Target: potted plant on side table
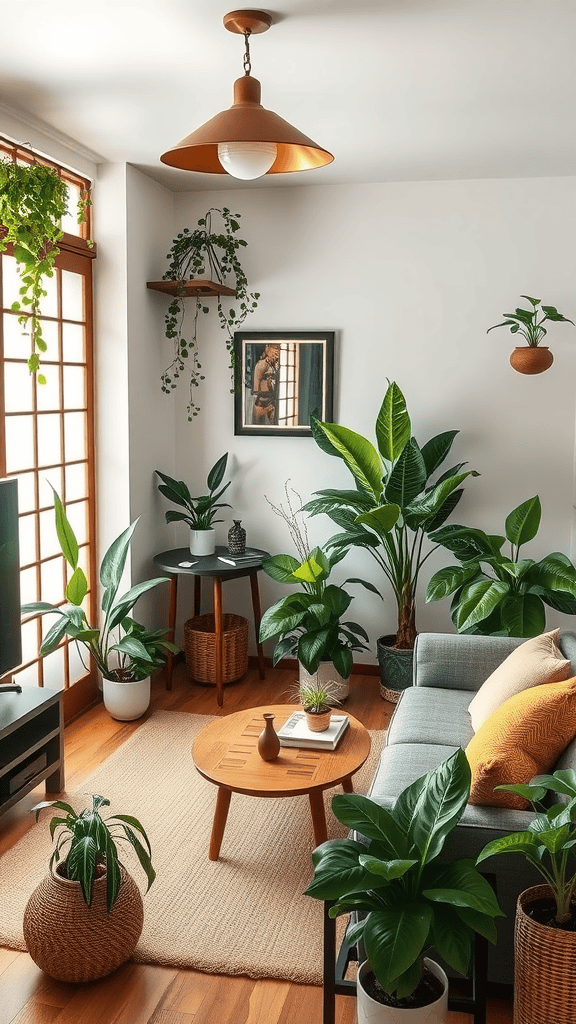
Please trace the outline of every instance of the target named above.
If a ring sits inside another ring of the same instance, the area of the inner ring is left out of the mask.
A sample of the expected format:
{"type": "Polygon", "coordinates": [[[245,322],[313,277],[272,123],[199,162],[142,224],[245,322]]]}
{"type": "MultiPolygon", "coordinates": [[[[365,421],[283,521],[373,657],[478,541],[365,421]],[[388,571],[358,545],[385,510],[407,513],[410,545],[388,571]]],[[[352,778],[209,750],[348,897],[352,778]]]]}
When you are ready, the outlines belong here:
{"type": "Polygon", "coordinates": [[[55,613],[59,617],[46,635],[40,649],[40,656],[45,657],[55,650],[66,634],[87,648],[102,676],[104,704],[112,717],[125,721],[137,719],[145,713],[150,703],[150,675],[164,664],[166,655],[177,651],[176,646],[165,639],[166,630],[149,631],[129,615],[140,596],[160,583],[168,581],[167,576],[138,583],[118,598],[118,592],[132,536],[138,520],[131,524],[113,543],[104,556],[100,570],[100,581],[103,587],[102,607],[104,615],[102,626],[91,627],[81,606],[88,591],[86,576],[78,563],[79,551],[77,541],[58,495],[54,490],[56,529],[62,553],[73,570],[65,591],[67,604],[56,606],[41,601],[22,605],[22,615],[55,613]]]}
{"type": "Polygon", "coordinates": [[[159,491],[170,501],[185,509],[185,512],[170,510],[165,513],[166,523],[182,521],[190,525],[190,550],[193,555],[204,556],[215,553],[216,533],[212,526],[212,522],[223,522],[215,519],[218,509],[231,506],[226,503],[219,503],[219,499],[230,485],[230,481],[219,490],[227,465],[228,452],[217,461],[208,474],[207,480],[208,494],[193,498],[189,489],[184,481],[179,481],[157,470],[155,471],[164,483],[158,485],[159,491]]]}
{"type": "Polygon", "coordinates": [[[560,1024],[572,1024],[576,1017],[576,897],[576,773],[571,768],[535,777],[526,785],[504,785],[496,787],[520,795],[532,805],[535,815],[527,830],[506,835],[487,844],[477,858],[477,865],[494,855],[514,853],[524,856],[542,876],[545,884],[529,888],[520,894],[517,905],[514,945],[515,976],[514,995],[514,1021],[518,1024],[537,1024],[544,1019],[560,1024]],[[560,798],[561,802],[550,803],[550,796],[560,798]]]}
{"type": "Polygon", "coordinates": [[[78,813],[65,801],[42,802],[33,807],[37,820],[41,810],[48,807],[64,813],[51,818],[50,825],[51,837],[57,835],[56,844],[50,859],[50,873],[33,892],[25,909],[23,927],[26,946],[34,962],[53,978],[68,982],[88,982],[111,973],[131,956],[141,934],[144,916],[142,898],[138,887],[119,860],[117,843],[124,841],[132,846],[146,875],[149,889],[155,878],[149,840],[141,823],[134,817],[122,814],[102,819],[100,811],[111,802],[101,796],[92,795],[92,806],[78,813]],[[61,860],[61,853],[67,845],[66,857],[61,860]]]}
{"type": "Polygon", "coordinates": [[[547,333],[547,329],[543,326],[545,322],[550,321],[575,323],[559,313],[555,307],[540,305],[542,300],[533,298],[527,295],[522,295],[530,304],[532,308],[528,309],[517,307],[513,313],[504,313],[505,320],[501,323],[493,326],[487,330],[487,333],[495,329],[506,326],[510,328],[511,334],[520,334],[526,341],[526,346],[517,346],[510,356],[510,363],[514,369],[521,373],[533,375],[543,372],[553,364],[553,356],[547,346],[542,346],[541,342],[547,333]]]}
{"type": "Polygon", "coordinates": [[[352,943],[362,939],[368,959],[360,966],[357,979],[358,1024],[439,1024],[447,1019],[448,981],[444,970],[432,960],[423,959],[423,953],[430,945],[455,970],[465,975],[469,967],[472,934],[477,932],[494,942],[496,938],[495,917],[502,914],[491,886],[468,859],[438,862],[446,841],[460,819],[470,793],[470,769],[464,752],[459,749],[439,766],[404,789],[389,811],[369,798],[355,794],[337,795],[331,802],[336,818],[368,839],[368,845],[355,839],[332,840],[319,846],[312,855],[315,877],[305,893],[318,899],[336,901],[330,912],[331,917],[360,912],[366,915],[347,932],[352,943]]]}

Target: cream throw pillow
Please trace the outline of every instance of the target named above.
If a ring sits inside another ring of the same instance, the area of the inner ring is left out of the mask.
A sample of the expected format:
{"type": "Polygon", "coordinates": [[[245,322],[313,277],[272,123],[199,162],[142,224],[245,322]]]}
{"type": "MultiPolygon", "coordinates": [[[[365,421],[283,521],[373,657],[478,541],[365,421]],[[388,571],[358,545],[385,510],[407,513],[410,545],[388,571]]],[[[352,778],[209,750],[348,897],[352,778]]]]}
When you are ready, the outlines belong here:
{"type": "Polygon", "coordinates": [[[550,682],[558,682],[568,679],[572,672],[571,662],[563,658],[562,654],[557,645],[560,628],[528,640],[513,651],[484,682],[472,700],[468,708],[475,733],[493,712],[512,696],[528,688],[550,682]]]}

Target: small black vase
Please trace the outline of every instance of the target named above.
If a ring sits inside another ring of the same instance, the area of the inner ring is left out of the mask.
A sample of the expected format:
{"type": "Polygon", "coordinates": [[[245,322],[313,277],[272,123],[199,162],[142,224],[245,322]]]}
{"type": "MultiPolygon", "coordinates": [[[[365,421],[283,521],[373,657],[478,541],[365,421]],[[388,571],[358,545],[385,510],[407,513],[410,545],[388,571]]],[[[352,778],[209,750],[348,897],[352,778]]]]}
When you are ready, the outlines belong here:
{"type": "Polygon", "coordinates": [[[241,525],[241,521],[234,520],[233,525],[228,532],[228,550],[231,555],[241,555],[245,553],[246,547],[246,531],[241,525]]]}

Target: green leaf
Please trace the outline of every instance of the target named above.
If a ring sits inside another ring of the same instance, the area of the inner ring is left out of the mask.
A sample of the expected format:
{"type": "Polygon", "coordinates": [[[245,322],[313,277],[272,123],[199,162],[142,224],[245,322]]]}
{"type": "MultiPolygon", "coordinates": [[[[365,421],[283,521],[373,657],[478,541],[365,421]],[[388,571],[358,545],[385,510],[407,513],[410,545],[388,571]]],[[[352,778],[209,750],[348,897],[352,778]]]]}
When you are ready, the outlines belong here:
{"type": "Polygon", "coordinates": [[[455,908],[444,904],[435,907],[432,924],[431,936],[434,947],[439,956],[455,970],[463,975],[467,974],[470,961],[471,946],[470,929],[457,913],[455,908]]]}
{"type": "MultiPolygon", "coordinates": [[[[390,858],[406,859],[408,851],[406,836],[402,828],[393,817],[390,811],[374,803],[371,799],[357,794],[338,794],[332,798],[332,809],[335,816],[340,822],[357,831],[369,839],[377,841],[390,858]]],[[[361,852],[366,852],[364,846],[361,852]]]]}
{"type": "Polygon", "coordinates": [[[378,453],[370,441],[346,427],[331,423],[318,423],[319,427],[329,441],[331,445],[346,464],[359,484],[364,490],[370,491],[378,501],[382,491],[382,464],[378,453]]]}
{"type": "Polygon", "coordinates": [[[390,907],[371,914],[366,923],[363,934],[366,953],[377,978],[385,991],[390,991],[392,983],[411,967],[419,957],[426,943],[432,919],[432,908],[424,903],[413,902],[397,907],[390,907]]]}
{"type": "Polygon", "coordinates": [[[461,859],[447,863],[437,863],[429,865],[423,885],[423,895],[431,901],[469,908],[492,917],[503,915],[493,890],[487,879],[482,876],[472,862],[467,859],[461,859]]]}
{"type": "Polygon", "coordinates": [[[426,602],[436,601],[452,594],[457,590],[465,583],[475,577],[480,570],[478,565],[472,564],[460,566],[450,566],[440,570],[431,578],[428,584],[426,592],[426,602]]]}
{"type": "Polygon", "coordinates": [[[459,749],[425,777],[427,782],[423,789],[415,788],[416,800],[412,808],[408,788],[398,799],[394,807],[394,817],[398,820],[397,813],[398,805],[404,803],[410,817],[409,831],[421,854],[424,865],[437,856],[443,848],[446,837],[453,831],[461,816],[470,793],[470,768],[463,750],[459,749]]]}
{"type": "Polygon", "coordinates": [[[463,589],[456,620],[458,632],[464,632],[490,615],[501,603],[504,597],[510,592],[509,584],[499,580],[484,579],[467,585],[463,589]]]}
{"type": "Polygon", "coordinates": [[[424,444],[421,450],[422,457],[426,468],[427,479],[436,471],[445,460],[451,449],[455,437],[459,431],[455,430],[451,430],[439,434],[434,437],[424,444]]]}
{"type": "Polygon", "coordinates": [[[367,854],[359,855],[358,862],[371,873],[382,877],[387,881],[404,876],[418,861],[414,859],[393,859],[386,861],[373,857],[367,854]]]}
{"type": "Polygon", "coordinates": [[[284,598],[268,609],[263,616],[260,625],[259,638],[261,642],[280,636],[281,637],[290,632],[302,622],[305,614],[305,610],[295,610],[294,605],[290,603],[288,598],[284,598]]]}
{"type": "Polygon", "coordinates": [[[286,554],[279,554],[263,560],[262,567],[268,576],[280,583],[297,583],[294,572],[300,566],[300,562],[293,556],[286,554]]]}
{"type": "Polygon", "coordinates": [[[396,383],[392,382],[389,386],[386,393],[376,421],[376,435],[378,448],[382,457],[392,464],[397,460],[411,436],[411,424],[403,394],[396,383]]]}
{"type": "Polygon", "coordinates": [[[40,649],[40,656],[44,657],[51,653],[55,650],[66,633],[70,630],[71,624],[69,619],[66,615],[62,615],[50,629],[45,636],[40,649]]]}
{"type": "Polygon", "coordinates": [[[350,893],[360,893],[365,888],[374,887],[374,876],[359,864],[358,855],[366,852],[366,846],[352,840],[333,840],[316,848],[312,855],[314,870],[313,880],[309,887],[305,890],[305,894],[323,900],[336,900],[350,893]]]}
{"type": "Polygon", "coordinates": [[[466,561],[480,555],[491,555],[498,552],[504,542],[505,538],[491,537],[480,529],[470,528],[455,524],[451,524],[430,534],[430,538],[435,544],[439,544],[447,548],[461,560],[466,561]]]}
{"type": "Polygon", "coordinates": [[[317,632],[308,631],[301,636],[298,645],[298,660],[301,661],[307,671],[311,674],[317,671],[320,661],[326,660],[327,646],[330,635],[330,631],[327,627],[317,632]]]}
{"type": "Polygon", "coordinates": [[[546,615],[543,602],[537,594],[525,593],[527,594],[508,594],[500,604],[500,613],[502,625],[507,631],[507,636],[528,638],[537,636],[544,632],[546,624],[546,615]]]}
{"type": "Polygon", "coordinates": [[[228,457],[228,453],[225,453],[215,464],[210,471],[207,480],[207,485],[210,492],[214,492],[219,486],[222,481],[226,468],[228,457]]]}
{"type": "Polygon", "coordinates": [[[168,577],[160,577],[147,580],[137,584],[128,591],[114,604],[109,606],[108,610],[109,616],[109,620],[108,625],[110,629],[114,629],[131,610],[136,602],[143,594],[164,582],[168,582],[168,577]]]}
{"type": "Polygon", "coordinates": [[[50,485],[54,494],[55,516],[56,530],[60,546],[63,554],[67,562],[76,570],[78,560],[78,544],[73,530],[69,523],[62,503],[55,489],[50,485]]]}
{"type": "Polygon", "coordinates": [[[97,848],[97,844],[92,836],[88,835],[77,839],[73,842],[66,861],[67,877],[79,882],[85,903],[90,907],[92,896],[92,884],[94,876],[97,848]]]}
{"type": "Polygon", "coordinates": [[[453,491],[455,491],[468,476],[479,476],[475,471],[469,471],[445,479],[432,488],[419,500],[411,500],[405,511],[406,518],[410,517],[412,524],[411,528],[415,529],[422,525],[429,519],[437,514],[453,491]]]}
{"type": "Polygon", "coordinates": [[[477,857],[476,864],[479,864],[490,857],[499,854],[521,853],[533,863],[539,863],[538,846],[538,842],[533,834],[528,831],[524,832],[509,833],[488,843],[483,849],[477,857]]]}
{"type": "Polygon", "coordinates": [[[394,527],[398,520],[401,512],[399,505],[395,504],[382,505],[377,506],[370,511],[364,512],[356,517],[355,522],[361,525],[365,525],[376,532],[380,538],[390,531],[394,527]]]}
{"type": "Polygon", "coordinates": [[[69,602],[77,606],[81,605],[83,600],[87,593],[88,587],[86,577],[81,567],[77,566],[66,588],[65,596],[69,602]]]}
{"type": "Polygon", "coordinates": [[[107,592],[105,612],[109,609],[115,597],[123,573],[132,535],[139,520],[137,518],[110,546],[103,558],[100,569],[100,581],[107,592]]]}
{"type": "Polygon", "coordinates": [[[318,563],[312,555],[307,560],[299,565],[293,572],[294,577],[299,581],[313,583],[324,580],[329,576],[329,567],[328,571],[318,563]]]}
{"type": "Polygon", "coordinates": [[[526,501],[510,512],[505,521],[505,531],[507,539],[514,545],[518,547],[533,539],[537,534],[541,518],[541,507],[538,495],[526,501]]]}
{"type": "Polygon", "coordinates": [[[554,553],[537,562],[532,564],[525,580],[531,587],[535,585],[546,591],[558,591],[569,594],[573,597],[576,596],[576,571],[572,563],[559,557],[560,553],[554,553]]]}
{"type": "Polygon", "coordinates": [[[421,493],[426,481],[426,470],[423,458],[417,443],[414,438],[410,438],[404,447],[398,460],[393,467],[386,483],[384,492],[387,503],[398,505],[401,509],[406,508],[415,497],[421,493]]]}

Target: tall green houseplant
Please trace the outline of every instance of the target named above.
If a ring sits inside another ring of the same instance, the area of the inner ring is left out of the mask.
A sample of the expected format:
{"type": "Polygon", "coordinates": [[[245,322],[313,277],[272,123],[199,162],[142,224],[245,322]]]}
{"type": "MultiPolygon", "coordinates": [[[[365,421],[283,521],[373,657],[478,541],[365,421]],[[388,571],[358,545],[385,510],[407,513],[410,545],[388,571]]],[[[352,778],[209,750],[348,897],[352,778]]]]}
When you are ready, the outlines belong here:
{"type": "Polygon", "coordinates": [[[424,544],[431,532],[439,528],[454,510],[463,493],[461,485],[468,476],[478,476],[475,470],[461,471],[465,463],[460,463],[436,476],[450,452],[457,430],[452,430],[436,435],[421,447],[412,434],[411,423],[403,393],[394,381],[388,388],[377,417],[375,428],[376,446],[368,439],[346,427],[312,418],[311,426],[314,438],[323,451],[342,460],[354,477],[355,489],[323,489],[303,509],[313,515],[326,513],[342,530],[328,541],[326,548],[346,552],[352,547],[363,547],[372,555],[389,582],[397,604],[397,632],[394,646],[402,651],[412,649],[416,635],[416,596],[420,570],[432,551],[425,551],[424,544]]]}

